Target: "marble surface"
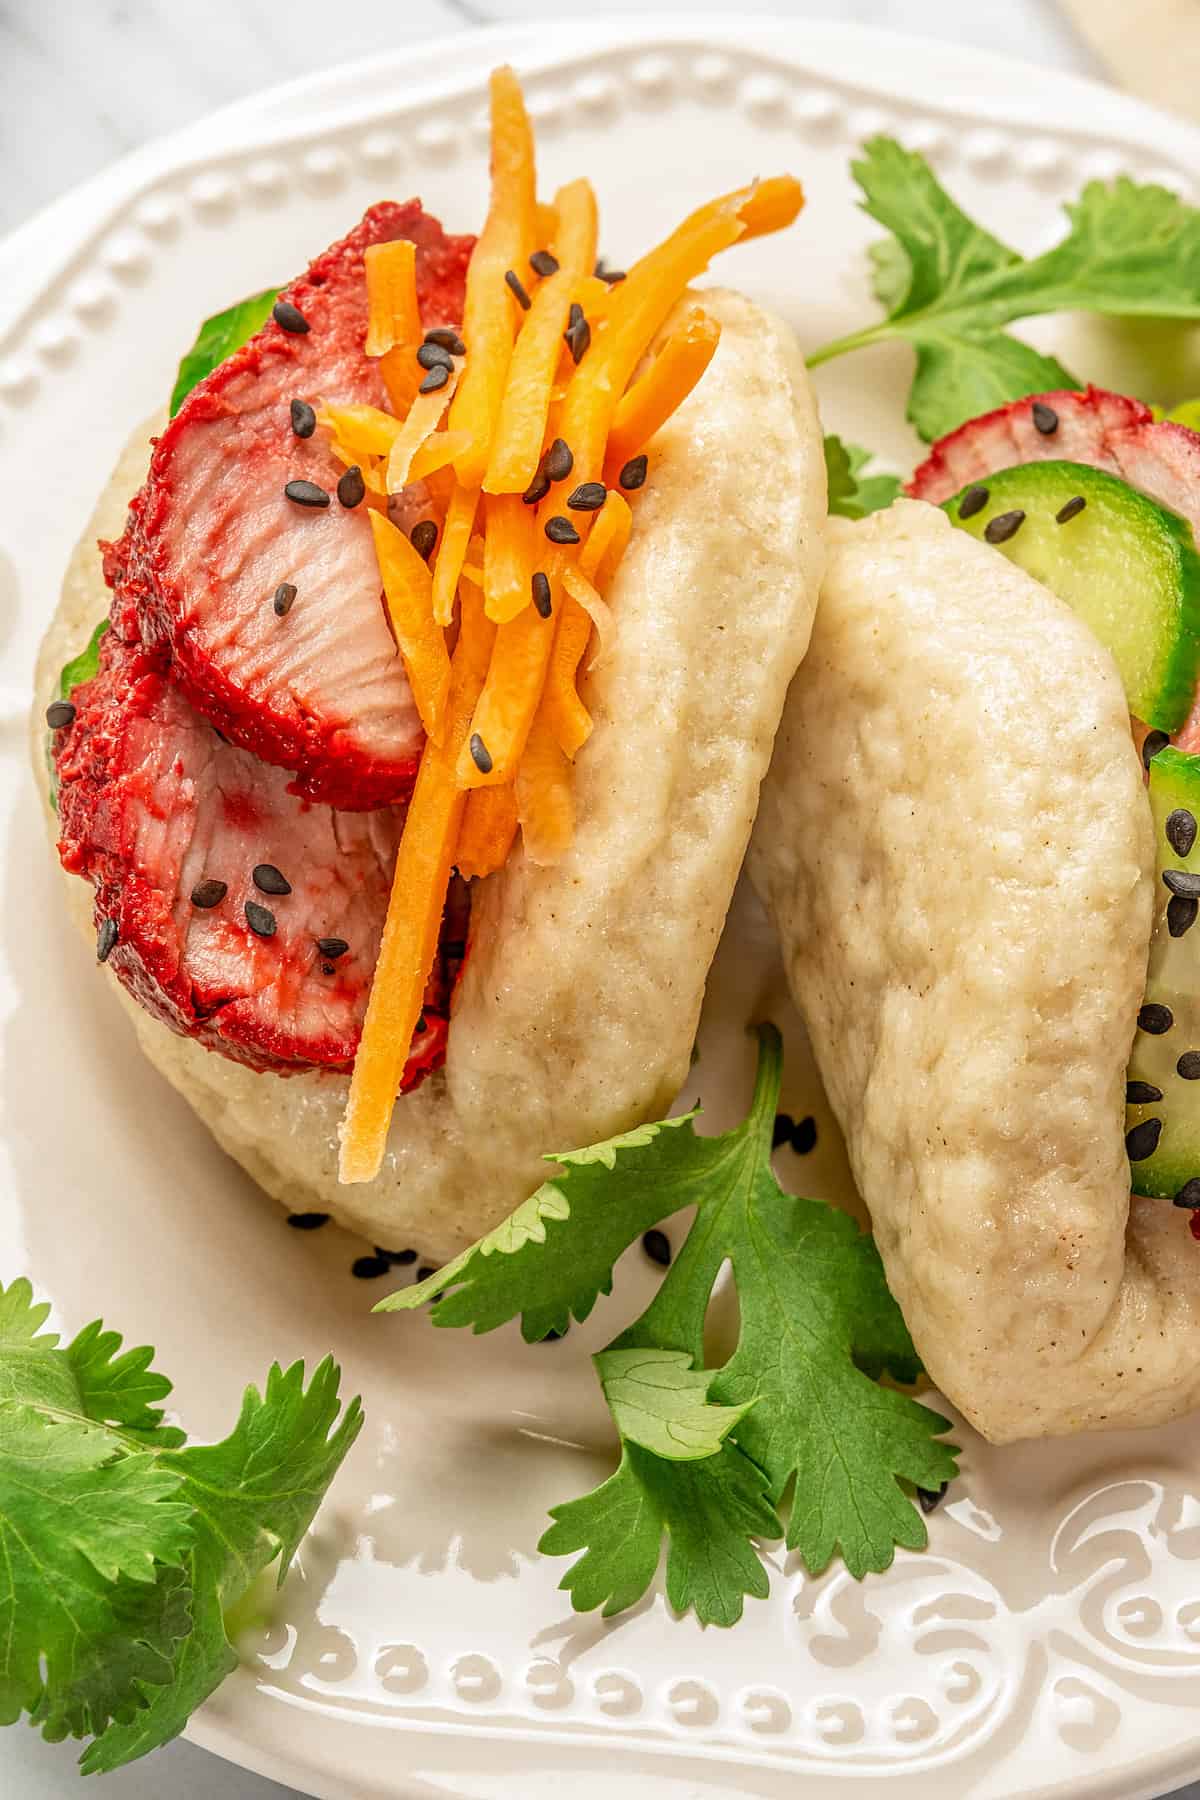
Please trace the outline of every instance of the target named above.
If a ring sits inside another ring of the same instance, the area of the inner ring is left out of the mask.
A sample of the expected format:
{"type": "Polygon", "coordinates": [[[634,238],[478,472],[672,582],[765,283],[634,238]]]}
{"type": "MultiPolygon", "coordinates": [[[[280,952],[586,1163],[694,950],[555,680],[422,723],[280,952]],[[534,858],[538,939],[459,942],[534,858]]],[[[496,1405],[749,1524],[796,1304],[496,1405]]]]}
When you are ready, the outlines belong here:
{"type": "MultiPolygon", "coordinates": [[[[330,8],[326,0],[207,0],[203,8],[173,5],[167,0],[0,0],[0,68],[5,79],[0,121],[0,233],[10,229],[68,188],[147,140],[267,85],[312,72],[331,61],[369,56],[380,48],[510,19],[561,12],[545,0],[396,0],[388,7],[330,8]]],[[[755,0],[758,13],[847,19],[1008,51],[1052,67],[1096,74],[1091,57],[1050,0],[828,0],[755,0]]],[[[89,1782],[87,1793],[115,1800],[300,1800],[295,1794],[180,1743],[124,1772],[89,1782]]],[[[0,1734],[0,1793],[21,1800],[62,1800],[78,1791],[73,1745],[48,1746],[24,1726],[0,1734]]],[[[703,11],[703,0],[656,0],[662,13],[703,11]]],[[[606,0],[604,11],[646,13],[646,0],[606,0]]],[[[1199,1784],[1176,1800],[1200,1800],[1199,1784]]]]}

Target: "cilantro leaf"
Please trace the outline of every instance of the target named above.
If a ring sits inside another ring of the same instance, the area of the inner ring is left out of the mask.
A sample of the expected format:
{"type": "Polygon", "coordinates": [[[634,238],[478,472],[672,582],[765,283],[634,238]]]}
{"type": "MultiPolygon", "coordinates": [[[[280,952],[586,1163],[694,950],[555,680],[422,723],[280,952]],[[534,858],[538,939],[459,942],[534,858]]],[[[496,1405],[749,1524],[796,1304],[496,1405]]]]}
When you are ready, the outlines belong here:
{"type": "Polygon", "coordinates": [[[887,473],[870,475],[863,474],[873,457],[871,452],[858,446],[845,444],[836,434],[827,434],[824,440],[829,514],[857,519],[889,506],[902,490],[901,478],[887,473]]]}
{"type": "Polygon", "coordinates": [[[84,1770],[109,1770],[174,1736],[237,1660],[224,1630],[224,1612],[277,1555],[281,1578],[317,1505],[362,1422],[357,1400],[346,1408],[336,1429],[338,1370],[327,1358],[305,1389],[303,1366],[271,1370],[264,1398],[248,1388],[235,1432],[217,1446],[186,1446],[183,1432],[165,1423],[159,1405],[171,1389],[144,1347],[123,1351],[119,1336],[94,1321],[65,1346],[41,1328],[49,1311],[24,1279],[0,1288],[0,1723],[11,1723],[25,1711],[49,1738],[93,1735],[84,1770]]]}
{"type": "Polygon", "coordinates": [[[273,288],[245,299],[204,321],[195,342],[182,359],[170,401],[170,416],[174,417],[190,391],[222,362],[251,338],[265,323],[278,295],[278,288],[273,288]]]}
{"type": "Polygon", "coordinates": [[[925,159],[885,136],[868,140],[853,167],[866,211],[893,235],[872,249],[873,289],[888,313],[885,321],[823,347],[808,359],[813,366],[852,349],[898,339],[911,343],[917,362],[907,415],[926,440],[943,435],[977,413],[1046,388],[1080,384],[1056,359],[1037,352],[1003,329],[1019,319],[1078,309],[1112,315],[1200,319],[1200,213],[1164,188],[1121,178],[1109,185],[1093,181],[1067,210],[1068,231],[1058,244],[1038,257],[1024,259],[967,217],[937,180],[925,159]]]}
{"type": "Polygon", "coordinates": [[[663,1538],[668,1540],[667,1589],[673,1605],[693,1607],[704,1622],[733,1623],[747,1593],[764,1593],[766,1578],[752,1540],[782,1533],[777,1508],[794,1483],[786,1540],[818,1572],[839,1549],[856,1577],[889,1566],[896,1545],[922,1547],[927,1531],[908,1489],[939,1486],[955,1473],[955,1451],[939,1438],[948,1422],[910,1397],[872,1379],[882,1372],[911,1383],[920,1366],[872,1242],[852,1220],[820,1203],[783,1194],[771,1170],[772,1131],[779,1088],[781,1045],[774,1028],[763,1027],[756,1095],[744,1124],[719,1137],[700,1138],[691,1116],[555,1160],[562,1170],[497,1232],[433,1277],[387,1304],[413,1306],[435,1296],[433,1321],[488,1330],[519,1314],[530,1339],[587,1316],[600,1293],[610,1291],[614,1258],[658,1218],[695,1205],[695,1220],[649,1308],[594,1360],[623,1445],[619,1470],[593,1494],[556,1508],[541,1547],[550,1554],[585,1552],[563,1582],[577,1608],[618,1611],[640,1597],[653,1577],[663,1538]],[[729,1263],[741,1312],[737,1347],[722,1368],[704,1368],[704,1325],[717,1275],[729,1263]]]}

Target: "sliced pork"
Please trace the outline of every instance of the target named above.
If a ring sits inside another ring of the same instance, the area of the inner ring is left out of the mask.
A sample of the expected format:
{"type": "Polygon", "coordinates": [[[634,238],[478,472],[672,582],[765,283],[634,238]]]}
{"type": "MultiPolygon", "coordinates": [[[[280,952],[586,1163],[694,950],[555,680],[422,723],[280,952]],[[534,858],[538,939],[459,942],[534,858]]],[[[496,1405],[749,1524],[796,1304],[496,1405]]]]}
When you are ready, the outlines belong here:
{"type": "Polygon", "coordinates": [[[1175,421],[1155,421],[1150,409],[1135,399],[1092,387],[1082,392],[1056,391],[1028,397],[973,420],[935,443],[906,488],[911,497],[939,503],[997,470],[1032,461],[1057,459],[1086,463],[1120,477],[1188,520],[1200,542],[1200,435],[1175,421]]]}
{"type": "MultiPolygon", "coordinates": [[[[174,1029],[257,1070],[346,1069],[354,1058],[375,965],[403,815],[400,809],[345,813],[291,795],[287,773],[224,741],[167,676],[168,654],[126,643],[111,629],[104,637],[98,676],[74,691],[75,720],[54,734],[62,863],[95,884],[98,949],[142,1005],[174,1029]]],[[[444,1059],[450,993],[462,954],[461,942],[445,936],[404,1080],[407,1089],[444,1059]]],[[[447,931],[462,940],[465,921],[448,917],[447,931]]]]}
{"type": "Polygon", "coordinates": [[[155,447],[146,483],[133,502],[124,538],[107,549],[104,572],[114,590],[113,623],[123,636],[171,651],[173,677],[196,708],[235,744],[293,773],[293,791],[341,808],[368,809],[403,799],[411,791],[423,740],[416,707],[382,607],[380,581],[365,504],[344,507],[335,494],[341,470],[320,430],[305,438],[293,431],[291,401],[388,404],[377,366],[363,354],[367,317],[364,252],[372,244],[403,237],[417,243],[417,290],[426,327],[459,322],[470,237],[449,237],[416,203],[374,205],[353,232],[323,254],[282,296],[284,325],[274,319],[193,390],[155,447]],[[285,486],[295,480],[313,484],[329,503],[310,507],[285,497],[285,486]],[[282,617],[272,598],[285,582],[296,592],[282,617]]]}

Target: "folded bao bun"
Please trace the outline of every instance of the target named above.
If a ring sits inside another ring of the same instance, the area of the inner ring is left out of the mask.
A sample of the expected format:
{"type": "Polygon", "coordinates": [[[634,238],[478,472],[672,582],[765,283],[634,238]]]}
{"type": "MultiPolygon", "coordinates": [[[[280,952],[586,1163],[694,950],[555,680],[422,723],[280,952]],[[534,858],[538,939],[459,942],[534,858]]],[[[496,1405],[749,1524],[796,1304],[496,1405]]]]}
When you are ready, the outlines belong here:
{"type": "MultiPolygon", "coordinates": [[[[449,1257],[506,1214],[545,1177],[542,1154],[598,1141],[666,1111],[685,1077],[709,967],[745,849],[788,684],[808,642],[824,556],[825,477],[820,426],[791,329],[733,292],[706,289],[703,303],[724,327],[718,352],[698,387],[655,440],[632,539],[609,594],[617,629],[584,691],[596,728],[576,763],[577,838],[561,864],[535,868],[519,853],[474,890],[468,956],[454,1011],[445,1066],[397,1104],[383,1171],[369,1185],[338,1186],[338,1130],[348,1078],[330,1073],[258,1074],[165,1029],[119,990],[144,1051],[254,1179],[292,1210],[324,1210],[381,1245],[418,1246],[434,1262],[449,1257]]],[[[39,662],[34,764],[45,786],[43,709],[55,693],[58,673],[109,608],[95,539],[117,537],[147,458],[143,432],[126,452],[74,558],[39,662]]],[[[69,905],[91,939],[95,932],[90,885],[66,876],[69,905]]]]}
{"type": "Polygon", "coordinates": [[[1163,1200],[1130,1198],[1123,1085],[1146,975],[1154,883],[1153,825],[1114,662],[1072,612],[1035,581],[926,503],[902,501],[860,524],[831,521],[829,563],[810,652],[790,692],[753,842],[750,871],[778,926],[788,970],[893,1289],[932,1379],[992,1441],[1163,1421],[1200,1403],[1200,1256],[1184,1214],[1163,1200]]]}

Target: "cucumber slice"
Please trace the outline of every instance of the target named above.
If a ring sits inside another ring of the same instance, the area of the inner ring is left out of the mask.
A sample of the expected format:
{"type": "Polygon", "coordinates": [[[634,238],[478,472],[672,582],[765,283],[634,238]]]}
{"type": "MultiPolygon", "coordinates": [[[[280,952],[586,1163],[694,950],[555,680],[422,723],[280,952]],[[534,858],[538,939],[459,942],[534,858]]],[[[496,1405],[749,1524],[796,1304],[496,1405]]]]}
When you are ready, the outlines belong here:
{"type": "Polygon", "coordinates": [[[995,472],[943,503],[954,524],[987,541],[1039,580],[1082,617],[1113,655],[1124,684],[1131,714],[1168,734],[1180,728],[1189,713],[1200,674],[1200,562],[1189,523],[1122,480],[1086,464],[1046,460],[995,472]]]}
{"type": "Polygon", "coordinates": [[[1200,919],[1200,897],[1172,892],[1172,888],[1200,888],[1200,756],[1167,747],[1151,760],[1149,794],[1154,819],[1157,851],[1157,899],[1145,998],[1129,1064],[1130,1093],[1144,1096],[1127,1107],[1127,1145],[1131,1161],[1131,1185],[1136,1194],[1174,1198],[1179,1205],[1200,1208],[1200,919]]]}

